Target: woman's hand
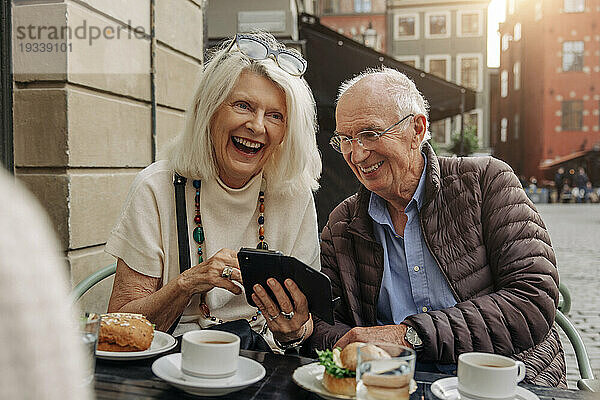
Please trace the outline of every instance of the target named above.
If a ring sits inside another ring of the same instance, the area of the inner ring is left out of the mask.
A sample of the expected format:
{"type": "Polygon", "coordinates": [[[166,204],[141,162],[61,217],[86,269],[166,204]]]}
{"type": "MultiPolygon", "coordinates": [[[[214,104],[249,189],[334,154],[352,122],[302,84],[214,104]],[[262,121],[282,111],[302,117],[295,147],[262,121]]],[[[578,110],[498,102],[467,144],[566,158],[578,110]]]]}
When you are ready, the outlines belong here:
{"type": "Polygon", "coordinates": [[[207,260],[193,267],[179,275],[178,280],[180,286],[184,291],[190,295],[205,293],[214,288],[219,287],[227,290],[237,295],[242,294],[242,289],[234,281],[242,283],[241,273],[240,271],[236,252],[230,249],[223,248],[207,260]]]}
{"type": "Polygon", "coordinates": [[[263,287],[258,284],[254,286],[253,300],[266,319],[267,324],[277,340],[281,342],[288,342],[296,340],[302,336],[307,337],[312,334],[312,319],[308,310],[308,303],[305,296],[292,279],[286,279],[284,283],[293,300],[293,304],[278,281],[273,278],[268,278],[267,283],[274,294],[278,305],[269,296],[263,287]]]}

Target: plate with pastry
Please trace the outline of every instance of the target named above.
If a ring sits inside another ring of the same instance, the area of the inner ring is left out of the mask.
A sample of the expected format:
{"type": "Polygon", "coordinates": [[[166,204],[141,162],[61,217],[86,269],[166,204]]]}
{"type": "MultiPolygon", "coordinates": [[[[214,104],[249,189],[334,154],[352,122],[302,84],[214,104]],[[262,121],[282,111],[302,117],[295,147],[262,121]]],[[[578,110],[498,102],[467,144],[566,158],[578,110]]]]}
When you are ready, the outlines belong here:
{"type": "MultiPolygon", "coordinates": [[[[319,362],[311,363],[297,368],[294,372],[292,378],[295,383],[302,388],[316,394],[322,398],[329,400],[351,400],[356,399],[356,381],[357,349],[365,343],[356,342],[348,345],[342,350],[339,347],[332,350],[317,351],[319,358],[319,362]]],[[[415,381],[411,380],[409,389],[409,393],[413,393],[416,389],[417,385],[415,381]]]]}
{"type": "Polygon", "coordinates": [[[163,353],[170,350],[176,346],[177,342],[175,338],[168,334],[154,329],[153,325],[141,314],[125,313],[109,313],[107,314],[102,314],[96,353],[98,358],[109,360],[135,360],[149,358],[163,353]]]}

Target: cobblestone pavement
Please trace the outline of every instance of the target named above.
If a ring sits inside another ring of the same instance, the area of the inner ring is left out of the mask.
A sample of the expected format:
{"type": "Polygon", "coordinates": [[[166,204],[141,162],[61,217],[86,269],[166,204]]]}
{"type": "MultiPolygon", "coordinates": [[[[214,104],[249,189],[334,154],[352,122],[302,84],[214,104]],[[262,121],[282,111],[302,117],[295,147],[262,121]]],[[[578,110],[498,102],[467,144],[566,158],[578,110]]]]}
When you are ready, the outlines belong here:
{"type": "MultiPolygon", "coordinates": [[[[572,298],[571,312],[567,315],[577,328],[582,337],[588,351],[595,377],[600,379],[600,204],[537,204],[537,208],[540,213],[549,232],[556,255],[561,281],[569,288],[572,298]]],[[[561,331],[561,336],[567,359],[567,380],[570,388],[575,388],[579,375],[574,351],[567,338],[561,331]]]]}

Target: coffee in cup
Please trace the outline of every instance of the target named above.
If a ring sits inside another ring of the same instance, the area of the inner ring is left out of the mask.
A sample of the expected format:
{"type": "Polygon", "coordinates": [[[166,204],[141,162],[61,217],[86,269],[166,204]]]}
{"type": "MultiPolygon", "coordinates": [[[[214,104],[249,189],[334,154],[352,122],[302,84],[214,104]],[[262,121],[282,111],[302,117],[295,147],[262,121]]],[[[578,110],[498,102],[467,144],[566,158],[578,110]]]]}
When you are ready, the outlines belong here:
{"type": "Polygon", "coordinates": [[[197,330],[184,333],[182,340],[182,361],[181,368],[183,373],[190,376],[200,378],[226,378],[234,375],[237,371],[240,345],[240,340],[238,336],[227,332],[211,330],[197,330]]]}
{"type": "Polygon", "coordinates": [[[496,354],[472,352],[461,354],[458,359],[458,389],[461,399],[479,399],[483,398],[496,400],[513,399],[515,395],[518,382],[522,381],[525,376],[526,368],[523,362],[514,360],[510,358],[496,354]]]}

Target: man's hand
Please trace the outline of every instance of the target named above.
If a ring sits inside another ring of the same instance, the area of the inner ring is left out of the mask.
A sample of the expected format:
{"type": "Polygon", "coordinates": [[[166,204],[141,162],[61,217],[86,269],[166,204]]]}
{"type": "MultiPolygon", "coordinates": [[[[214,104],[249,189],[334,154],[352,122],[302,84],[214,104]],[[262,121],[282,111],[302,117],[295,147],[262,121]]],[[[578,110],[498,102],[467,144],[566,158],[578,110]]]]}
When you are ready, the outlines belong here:
{"type": "Polygon", "coordinates": [[[408,327],[402,323],[398,325],[389,325],[370,327],[357,327],[353,328],[337,341],[333,348],[338,347],[343,348],[348,344],[354,342],[390,342],[400,344],[412,348],[412,345],[405,340],[405,334],[408,327]]]}

